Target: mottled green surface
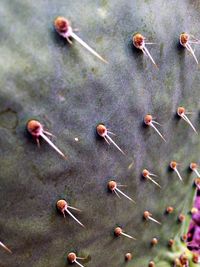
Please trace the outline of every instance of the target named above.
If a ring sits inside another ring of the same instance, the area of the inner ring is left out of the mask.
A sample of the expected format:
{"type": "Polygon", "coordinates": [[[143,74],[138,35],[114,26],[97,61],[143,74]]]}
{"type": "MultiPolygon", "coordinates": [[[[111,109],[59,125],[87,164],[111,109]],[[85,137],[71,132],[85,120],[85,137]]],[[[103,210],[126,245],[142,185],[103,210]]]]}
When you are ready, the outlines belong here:
{"type": "MultiPolygon", "coordinates": [[[[9,255],[0,249],[0,267],[67,267],[66,254],[72,250],[88,259],[82,263],[89,267],[146,267],[149,260],[154,259],[158,267],[169,267],[174,256],[166,246],[168,239],[176,237],[177,243],[186,226],[181,229],[175,220],[180,212],[187,214],[192,205],[193,192],[192,181],[195,176],[188,171],[188,166],[191,161],[198,161],[200,145],[199,138],[184,121],[176,119],[174,115],[178,106],[183,104],[189,111],[193,111],[192,120],[200,133],[199,118],[200,103],[199,98],[200,73],[193,58],[184,50],[177,47],[180,32],[187,31],[199,38],[200,1],[178,0],[163,1],[159,0],[134,1],[114,0],[107,1],[81,0],[60,1],[56,0],[0,0],[0,7],[0,153],[1,168],[0,173],[0,240],[6,243],[13,251],[13,255],[9,255]],[[110,62],[107,66],[89,53],[76,42],[72,47],[54,31],[53,24],[54,18],[60,14],[71,20],[73,26],[79,28],[79,35],[110,62]],[[54,142],[70,157],[66,162],[43,141],[40,150],[25,132],[26,121],[31,118],[36,118],[44,124],[45,128],[55,134],[54,142]],[[139,31],[158,45],[151,46],[150,50],[160,70],[153,67],[150,61],[132,47],[131,40],[132,33],[139,31]],[[81,228],[74,220],[67,216],[66,220],[56,212],[55,203],[59,198],[64,198],[72,205],[82,209],[82,214],[73,213],[86,225],[86,229],[81,228]],[[99,122],[103,122],[118,135],[114,139],[126,153],[125,156],[95,136],[95,127],[99,122]],[[136,205],[107,192],[106,184],[111,177],[128,186],[124,191],[136,201],[136,205]],[[142,126],[143,115],[150,112],[162,125],[162,130],[167,140],[167,145],[159,138],[153,130],[142,126]],[[159,175],[159,182],[162,186],[161,190],[149,182],[142,181],[140,174],[144,167],[159,175]],[[116,225],[121,225],[126,232],[137,237],[137,242],[124,238],[113,238],[113,230],[116,225]],[[167,171],[170,160],[181,162],[179,168],[184,180],[182,184],[175,173],[167,171]],[[142,220],[143,210],[150,210],[157,219],[163,222],[162,226],[142,220]],[[175,214],[168,216],[163,215],[165,209],[169,204],[175,207],[175,214]],[[129,264],[124,262],[124,254],[129,251],[133,252],[134,258],[129,264]],[[150,248],[150,239],[155,236],[160,240],[157,248],[150,248]],[[74,141],[75,136],[79,138],[79,142],[74,141]]],[[[195,53],[200,59],[200,48],[196,47],[195,53]]]]}

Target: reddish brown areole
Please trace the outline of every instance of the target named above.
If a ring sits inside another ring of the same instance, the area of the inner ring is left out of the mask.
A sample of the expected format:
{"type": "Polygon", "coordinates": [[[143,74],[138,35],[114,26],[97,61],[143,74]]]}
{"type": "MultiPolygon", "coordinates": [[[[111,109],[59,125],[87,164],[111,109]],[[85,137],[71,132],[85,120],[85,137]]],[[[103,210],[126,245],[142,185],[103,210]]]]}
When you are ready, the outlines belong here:
{"type": "Polygon", "coordinates": [[[170,206],[166,208],[166,212],[169,214],[173,213],[174,209],[172,206],[170,206]]]}
{"type": "Polygon", "coordinates": [[[143,213],[143,217],[146,219],[150,218],[148,217],[152,215],[150,212],[146,211],[143,213]]]}
{"type": "Polygon", "coordinates": [[[170,162],[170,166],[173,170],[174,169],[177,167],[177,162],[173,161],[170,162]]]}
{"type": "Polygon", "coordinates": [[[106,129],[105,125],[101,124],[99,124],[96,128],[98,134],[102,137],[107,133],[107,127],[106,129]]]}
{"type": "Polygon", "coordinates": [[[67,207],[67,202],[64,200],[60,200],[56,202],[58,203],[56,205],[59,211],[61,211],[64,215],[65,210],[67,207]]]}
{"type": "Polygon", "coordinates": [[[118,184],[114,181],[112,180],[108,182],[108,189],[112,191],[116,189],[117,185],[118,184]]]}
{"type": "Polygon", "coordinates": [[[132,260],[132,254],[130,253],[126,253],[125,256],[125,260],[128,261],[132,260]]]}
{"type": "Polygon", "coordinates": [[[144,122],[146,125],[150,125],[152,121],[153,120],[152,115],[148,114],[144,117],[144,122]]]}
{"type": "Polygon", "coordinates": [[[192,258],[193,263],[198,263],[199,261],[199,255],[195,253],[193,253],[192,258]]]}
{"type": "Polygon", "coordinates": [[[155,267],[155,263],[152,261],[150,261],[148,266],[151,267],[155,267]]]}
{"type": "Polygon", "coordinates": [[[142,171],[142,172],[143,177],[147,178],[145,177],[149,176],[149,171],[145,169],[142,171]]]}
{"type": "Polygon", "coordinates": [[[172,239],[171,238],[168,242],[168,246],[171,247],[174,245],[174,240],[172,239]]]}
{"type": "Polygon", "coordinates": [[[74,263],[72,262],[76,261],[77,256],[76,255],[76,254],[72,252],[67,255],[67,259],[70,263],[74,263]]]}
{"type": "Polygon", "coordinates": [[[189,34],[185,33],[182,33],[180,36],[180,41],[182,45],[185,45],[189,40],[189,34]]]}
{"type": "Polygon", "coordinates": [[[134,45],[138,48],[142,47],[144,43],[144,38],[140,33],[136,33],[138,34],[133,35],[133,41],[134,45]]]}
{"type": "Polygon", "coordinates": [[[54,25],[56,29],[59,33],[64,33],[68,31],[70,24],[68,20],[63,17],[57,17],[54,22],[54,25]]]}
{"type": "Polygon", "coordinates": [[[35,138],[39,138],[42,131],[43,131],[43,127],[41,123],[39,121],[35,120],[29,120],[27,123],[27,129],[30,134],[35,138]]]}
{"type": "Polygon", "coordinates": [[[190,165],[190,169],[193,170],[197,169],[198,166],[197,163],[193,163],[193,161],[190,165]]]}
{"type": "Polygon", "coordinates": [[[181,237],[181,240],[184,242],[188,241],[187,240],[187,234],[183,234],[181,237]]]}
{"type": "Polygon", "coordinates": [[[115,228],[114,233],[116,237],[119,237],[122,233],[122,229],[120,227],[116,227],[118,228],[115,228]]]}
{"type": "Polygon", "coordinates": [[[158,244],[158,239],[157,238],[153,238],[151,241],[151,245],[154,246],[158,244]]]}
{"type": "Polygon", "coordinates": [[[177,109],[177,113],[179,116],[183,116],[181,115],[185,114],[185,108],[183,107],[178,107],[177,109]]]}
{"type": "Polygon", "coordinates": [[[179,258],[180,262],[183,266],[187,266],[188,261],[188,257],[187,256],[184,252],[179,258]]]}
{"type": "Polygon", "coordinates": [[[179,223],[180,221],[182,223],[185,219],[185,215],[181,214],[178,216],[179,223]]]}

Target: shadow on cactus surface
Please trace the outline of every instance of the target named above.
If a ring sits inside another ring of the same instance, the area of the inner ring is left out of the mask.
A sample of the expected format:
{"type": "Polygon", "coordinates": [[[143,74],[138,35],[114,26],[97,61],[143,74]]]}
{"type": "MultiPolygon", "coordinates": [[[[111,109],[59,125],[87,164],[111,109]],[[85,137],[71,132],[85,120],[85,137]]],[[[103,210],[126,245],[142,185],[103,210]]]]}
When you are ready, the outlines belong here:
{"type": "MultiPolygon", "coordinates": [[[[200,6],[199,1],[178,0],[172,1],[147,0],[143,1],[101,1],[81,0],[74,1],[2,0],[0,4],[0,21],[1,27],[0,50],[0,145],[1,149],[0,216],[0,240],[12,250],[12,256],[0,249],[0,267],[62,267],[67,266],[67,254],[72,251],[80,257],[87,258],[81,264],[89,267],[116,266],[139,267],[147,265],[152,259],[158,267],[173,266],[173,259],[185,251],[189,252],[181,238],[187,232],[191,218],[190,211],[193,205],[195,189],[193,185],[195,174],[188,171],[189,162],[199,162],[200,141],[198,136],[182,119],[178,120],[175,115],[178,106],[184,106],[187,110],[195,112],[189,117],[200,133],[199,114],[200,110],[199,95],[200,74],[198,66],[187,50],[178,48],[179,34],[185,30],[199,38],[199,16],[200,6]],[[79,29],[78,35],[107,60],[110,64],[104,64],[75,41],[71,47],[54,29],[53,23],[56,16],[64,16],[70,20],[73,27],[79,29]],[[26,132],[26,122],[30,119],[38,119],[55,137],[51,140],[69,157],[66,162],[46,143],[42,142],[39,150],[33,139],[26,132]],[[152,45],[149,49],[160,70],[155,68],[149,59],[132,47],[131,39],[134,32],[140,32],[157,45],[152,45]],[[72,206],[81,209],[82,213],[72,212],[87,228],[81,228],[68,214],[65,218],[56,211],[56,202],[60,199],[65,199],[72,206]],[[121,154],[116,148],[96,136],[96,125],[102,123],[117,135],[113,138],[126,155],[121,154]],[[119,198],[107,190],[107,184],[111,179],[128,186],[122,191],[135,200],[136,204],[123,197],[119,198]],[[168,143],[162,140],[151,127],[143,127],[143,119],[146,114],[152,114],[161,125],[161,130],[168,143]],[[149,181],[141,180],[141,173],[144,168],[158,175],[155,179],[161,185],[161,189],[149,181]],[[169,171],[168,167],[172,159],[180,163],[179,170],[183,178],[182,183],[175,172],[169,171]],[[115,238],[113,232],[118,225],[126,232],[138,240],[132,240],[122,236],[115,238]],[[144,210],[149,210],[162,225],[143,220],[144,210]],[[134,255],[131,261],[125,263],[124,256],[128,251],[134,255]],[[182,213],[187,217],[182,224],[177,222],[177,217],[182,213]],[[174,206],[174,212],[168,215],[164,214],[167,206],[174,206]],[[169,239],[176,240],[172,249],[167,246],[169,239]],[[157,237],[158,245],[151,247],[151,239],[157,237]]],[[[200,47],[196,46],[195,54],[200,60],[200,47]]],[[[191,266],[198,266],[191,262],[191,266]]]]}

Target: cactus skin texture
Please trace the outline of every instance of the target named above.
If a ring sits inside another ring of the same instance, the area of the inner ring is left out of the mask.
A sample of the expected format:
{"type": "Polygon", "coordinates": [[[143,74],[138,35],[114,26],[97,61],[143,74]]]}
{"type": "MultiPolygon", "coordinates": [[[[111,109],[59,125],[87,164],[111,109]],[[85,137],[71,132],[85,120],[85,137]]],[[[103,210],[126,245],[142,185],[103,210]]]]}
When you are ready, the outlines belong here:
{"type": "MultiPolygon", "coordinates": [[[[191,219],[190,211],[193,206],[195,191],[193,184],[196,175],[188,170],[189,162],[199,162],[200,139],[184,121],[176,117],[177,106],[184,106],[187,110],[195,112],[189,118],[200,133],[199,118],[199,87],[200,73],[191,55],[178,45],[180,32],[190,29],[195,36],[200,36],[199,27],[199,1],[178,0],[174,1],[146,0],[139,1],[109,0],[95,1],[89,0],[63,1],[1,0],[0,17],[1,32],[0,45],[0,160],[1,164],[0,181],[1,206],[0,211],[0,240],[10,247],[14,255],[9,255],[0,249],[0,265],[12,267],[61,267],[68,266],[66,258],[69,252],[74,251],[79,257],[86,258],[80,263],[87,267],[118,266],[136,267],[147,266],[152,260],[157,267],[173,267],[173,261],[185,251],[192,258],[191,254],[181,238],[188,230],[191,219]],[[106,66],[75,42],[71,46],[55,32],[53,21],[58,16],[64,16],[69,19],[74,28],[78,27],[80,36],[110,62],[106,66]],[[69,156],[67,162],[61,158],[43,141],[39,150],[24,128],[29,119],[38,119],[47,130],[57,137],[51,140],[69,156]],[[160,69],[155,68],[142,52],[132,46],[132,36],[134,32],[140,32],[151,41],[158,44],[148,47],[160,69]],[[58,199],[67,199],[72,206],[80,208],[79,219],[87,227],[83,229],[68,216],[64,219],[56,210],[55,204],[58,199]],[[113,138],[127,156],[122,155],[114,146],[108,144],[96,135],[95,131],[97,123],[103,123],[116,134],[113,138]],[[107,191],[107,182],[112,179],[128,187],[121,189],[136,200],[136,205],[107,191]],[[147,114],[152,114],[158,122],[162,124],[161,131],[168,143],[163,142],[152,128],[143,126],[143,117],[147,114]],[[162,187],[161,189],[141,178],[141,172],[146,168],[159,176],[155,178],[162,187]],[[138,239],[118,238],[113,237],[113,229],[118,226],[138,239]],[[183,183],[168,167],[171,160],[181,163],[178,167],[183,179],[183,183]],[[144,210],[149,210],[162,225],[143,220],[144,210]],[[186,216],[183,224],[176,221],[180,213],[186,216]],[[132,260],[125,262],[125,256],[128,252],[133,255],[132,260]],[[165,210],[169,205],[174,208],[173,213],[166,214],[165,210]],[[159,241],[156,246],[151,246],[151,240],[156,237],[159,241]],[[171,238],[175,241],[171,248],[167,245],[171,238]]],[[[198,45],[194,53],[200,59],[200,51],[198,45]]]]}

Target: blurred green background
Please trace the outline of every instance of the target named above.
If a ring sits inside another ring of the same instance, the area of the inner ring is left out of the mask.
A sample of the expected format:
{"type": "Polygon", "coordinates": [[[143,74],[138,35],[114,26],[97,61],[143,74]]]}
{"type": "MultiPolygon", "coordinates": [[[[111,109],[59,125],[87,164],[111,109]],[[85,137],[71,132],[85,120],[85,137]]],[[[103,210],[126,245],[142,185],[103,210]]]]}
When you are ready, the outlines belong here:
{"type": "MultiPolygon", "coordinates": [[[[112,0],[78,0],[74,1],[42,0],[0,0],[0,156],[0,240],[13,250],[13,256],[0,249],[0,267],[67,267],[66,255],[73,250],[80,256],[86,257],[82,264],[89,267],[117,266],[139,267],[148,265],[149,260],[154,259],[158,267],[169,267],[174,256],[167,247],[167,243],[170,238],[176,238],[177,242],[186,230],[190,217],[188,213],[192,205],[194,193],[192,186],[194,175],[187,170],[191,161],[199,161],[200,139],[185,122],[176,118],[176,108],[181,105],[193,112],[191,120],[200,132],[199,117],[200,106],[199,97],[199,68],[190,54],[178,46],[179,34],[184,31],[199,37],[200,1],[178,0],[163,1],[159,0],[132,1],[112,0]],[[78,35],[110,62],[106,66],[76,42],[71,46],[54,31],[53,22],[56,16],[64,16],[70,20],[73,27],[79,29],[78,35]],[[26,121],[35,117],[51,132],[57,137],[52,140],[70,158],[66,162],[43,141],[40,150],[26,131],[26,121]],[[134,49],[131,42],[132,34],[138,31],[157,44],[148,47],[159,67],[158,71],[141,52],[134,49]],[[56,211],[55,204],[59,198],[65,198],[71,205],[81,209],[82,213],[74,213],[79,220],[86,225],[86,229],[81,228],[71,217],[67,216],[66,220],[56,211]],[[96,137],[95,128],[100,121],[118,135],[113,138],[125,152],[125,157],[112,145],[108,146],[105,141],[96,137]],[[122,190],[136,201],[135,205],[123,198],[119,200],[116,195],[107,192],[107,183],[111,178],[128,186],[122,190]],[[167,140],[166,145],[152,129],[143,127],[143,117],[149,112],[162,124],[161,131],[167,140]],[[160,176],[157,180],[163,186],[161,190],[148,181],[144,182],[141,178],[141,171],[146,168],[160,176]],[[120,225],[127,233],[136,237],[137,241],[124,238],[115,238],[112,233],[116,225],[120,225]],[[172,160],[182,163],[178,168],[185,182],[181,183],[176,174],[168,170],[168,164],[172,160]],[[145,210],[152,212],[154,217],[162,222],[162,226],[143,221],[142,216],[145,210]],[[181,211],[188,216],[183,226],[177,223],[177,217],[181,211]],[[175,213],[169,216],[164,215],[165,208],[169,205],[175,206],[175,213]],[[125,264],[124,257],[126,252],[133,252],[133,260],[125,264]],[[153,237],[157,237],[159,241],[157,248],[151,248],[150,242],[153,237]]],[[[195,50],[196,55],[200,60],[200,47],[195,50]]]]}

